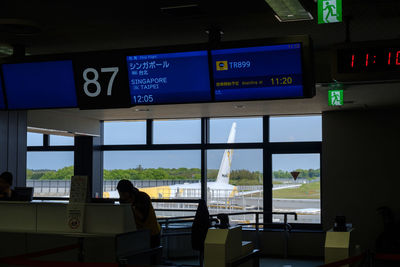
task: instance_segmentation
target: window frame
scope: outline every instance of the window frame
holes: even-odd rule
[[[46,134],[43,134],[43,145],[41,146],[27,146],[27,153],[32,152],[74,152],[73,156],[75,159],[75,139],[74,141],[74,145],[61,145],[63,146],[57,145],[50,145],[50,135]],[[69,198],[59,197],[33,197],[34,200],[69,200]]]
[[[262,142],[236,143],[210,143],[210,117],[201,117],[201,142],[193,144],[153,144],[153,137],[154,132],[153,123],[153,119],[146,119],[146,144],[130,144],[104,145],[104,138],[101,138],[100,151],[103,157],[104,151],[124,151],[167,150],[200,150],[201,156],[201,162],[200,166],[201,170],[201,199],[207,200],[207,151],[212,150],[239,149],[261,149],[263,156],[263,210],[264,223],[272,224],[272,212],[273,208],[272,191],[272,154],[307,154],[311,153],[320,155],[321,182],[323,173],[321,164],[322,154],[322,141],[298,142],[270,142],[270,116],[262,116],[262,134],[263,138]],[[50,136],[47,134],[43,134],[43,146],[27,146],[27,152],[42,152],[73,151],[76,158],[76,142],[72,145],[68,145],[60,146],[50,145]],[[321,224],[290,223],[295,230],[322,230],[322,212],[321,215]],[[169,200],[163,199],[153,199],[154,202],[198,203],[200,199],[173,199]],[[51,199],[68,200],[64,198],[44,197],[37,197],[38,200],[42,199],[49,200]],[[104,122],[100,120],[101,133],[104,133]],[[243,116],[239,118],[259,117],[257,116]],[[269,227],[262,230],[268,231],[274,228]],[[104,168],[102,163],[101,172]],[[225,117],[215,117],[219,119]],[[194,118],[184,118],[188,120]],[[321,199],[321,208],[322,206],[322,197]],[[226,117],[229,118],[237,118],[235,117]],[[102,176],[98,179],[103,179]]]
[[[270,116],[262,116],[262,134],[263,138],[262,142],[234,143],[210,143],[210,117],[201,117],[201,142],[193,144],[154,144],[153,141],[153,119],[146,119],[146,144],[106,145],[102,144],[100,147],[101,152],[108,151],[171,150],[201,150],[201,199],[207,200],[207,151],[212,150],[239,149],[261,149],[263,154],[263,189],[264,193],[263,202],[264,222],[268,224],[272,224],[272,213],[273,209],[272,190],[272,154],[320,154],[320,168],[322,169],[321,163],[322,153],[322,141],[312,141],[306,142],[302,141],[296,142],[270,142]],[[317,224],[291,223],[294,229],[305,230],[318,230],[322,229],[322,212],[321,215],[321,223]],[[175,199],[171,200],[159,199],[154,199],[155,202],[174,202],[197,203],[200,199]],[[242,118],[248,118],[249,116],[239,117]],[[237,118],[235,117],[226,117],[229,118]],[[192,118],[184,118],[187,119],[194,119]],[[320,178],[322,181],[322,174]]]

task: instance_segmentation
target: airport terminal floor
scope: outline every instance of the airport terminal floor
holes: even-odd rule
[[[2,0],[0,6],[0,266],[82,266],[136,266],[273,267],[400,266],[400,203],[397,198],[400,182],[398,178],[400,118],[400,1],[286,0],[210,1],[206,0],[120,1],[50,1]]]

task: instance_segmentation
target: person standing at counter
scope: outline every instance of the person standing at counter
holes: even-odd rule
[[[153,207],[151,201],[150,197],[144,192],[140,191],[128,180],[120,180],[117,186],[118,191],[120,196],[120,203],[130,203],[131,205],[134,216],[137,229],[146,229],[150,230],[151,234],[151,246],[152,248],[160,246],[160,232],[161,228],[156,218],[155,212]]]
[[[13,180],[13,175],[9,172],[4,172],[0,174],[0,200],[5,201],[16,201],[18,200],[18,196],[16,192],[13,190],[11,188]]]

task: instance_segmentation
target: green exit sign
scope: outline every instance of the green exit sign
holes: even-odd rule
[[[334,23],[343,21],[342,20],[342,0],[318,0],[318,24]]]
[[[343,90],[329,90],[328,93],[328,105],[331,106],[342,106],[343,104]]]

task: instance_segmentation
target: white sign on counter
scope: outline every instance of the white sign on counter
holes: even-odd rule
[[[80,232],[80,233],[84,231],[85,205],[81,204],[69,204],[67,207],[67,228],[69,232]]]
[[[71,181],[70,194],[70,198],[69,203],[85,203],[87,202],[88,192],[88,177],[86,176],[72,176]]]

